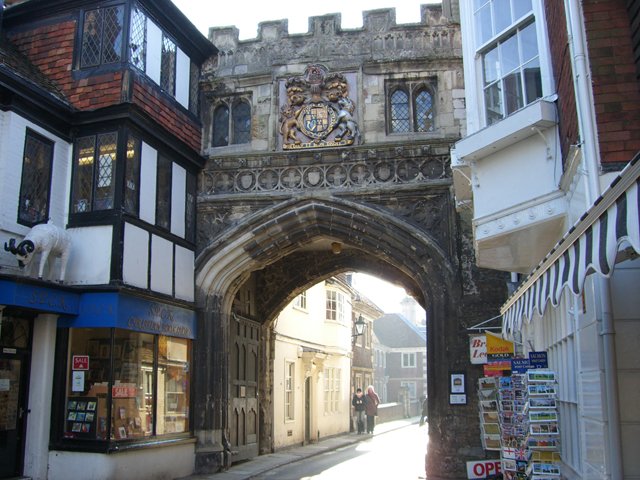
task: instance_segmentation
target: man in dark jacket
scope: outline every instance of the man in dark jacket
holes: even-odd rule
[[[361,388],[357,388],[356,392],[353,397],[352,401],[352,405],[355,409],[357,430],[357,433],[360,434],[364,433],[365,406],[365,399]]]

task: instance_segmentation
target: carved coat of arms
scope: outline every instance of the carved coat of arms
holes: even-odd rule
[[[352,116],[356,106],[349,96],[347,79],[340,73],[328,74],[326,67],[319,65],[309,65],[303,76],[290,78],[285,83],[287,102],[281,107],[280,124],[280,132],[282,136],[283,149],[300,149],[353,145],[359,137],[359,126]]]

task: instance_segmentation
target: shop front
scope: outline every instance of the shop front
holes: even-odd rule
[[[195,441],[192,434],[191,405],[192,353],[195,328],[195,311],[186,307],[118,292],[78,292],[57,285],[43,286],[42,282],[20,282],[10,279],[0,279],[0,479],[23,475],[45,479],[80,478],[78,473],[90,469],[94,478],[175,478],[193,473]]]

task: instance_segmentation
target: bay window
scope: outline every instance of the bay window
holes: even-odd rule
[[[74,159],[73,185],[72,198],[72,213],[79,213],[112,209],[114,205],[116,155],[118,136],[117,132],[111,132],[77,138]]]

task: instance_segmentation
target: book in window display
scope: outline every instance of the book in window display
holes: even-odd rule
[[[67,401],[65,420],[65,438],[96,438],[97,410],[97,397],[73,397]]]

